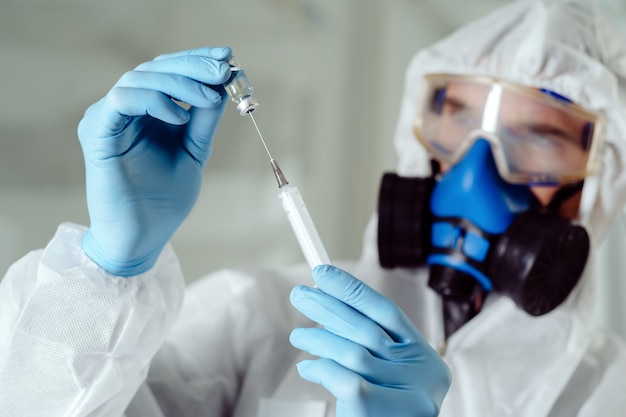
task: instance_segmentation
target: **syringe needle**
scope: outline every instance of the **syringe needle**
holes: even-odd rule
[[[289,183],[288,182],[285,177],[276,160],[272,157],[255,120],[251,112],[249,114],[252,120],[261,140],[264,147],[270,159],[270,162],[279,187],[280,188]]]
[[[252,112],[251,112],[249,113],[248,113],[253,122],[256,129],[264,147],[271,161],[273,159],[265,142],[257,124],[252,114]]]

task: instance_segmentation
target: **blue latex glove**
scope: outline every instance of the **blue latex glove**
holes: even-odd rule
[[[203,169],[209,157],[215,132],[227,101],[222,84],[231,76],[227,61],[232,55],[229,47],[203,48],[163,55],[142,64],[122,76],[105,97],[88,108],[78,127],[78,134],[85,159],[87,196],[90,224],[82,242],[84,252],[102,268],[115,275],[130,276],[145,272],[153,266],[165,245],[192,209],[199,193]],[[187,110],[175,103],[172,98],[192,106]]]
[[[436,416],[451,382],[451,375],[448,367],[397,305],[392,301],[369,287],[348,273],[329,265],[321,265],[312,270],[318,288],[299,286],[293,289],[290,300],[296,308],[324,328],[296,328],[289,338],[295,347],[320,357],[320,359],[302,361],[297,366],[302,378],[322,385],[337,398],[336,416],[341,417]]]

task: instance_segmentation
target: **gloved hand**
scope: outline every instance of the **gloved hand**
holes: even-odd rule
[[[320,357],[320,359],[302,361],[297,365],[300,376],[309,381],[323,385],[337,400],[336,417],[436,416],[452,380],[448,367],[397,305],[348,273],[329,265],[320,265],[313,270],[313,276],[319,288],[300,286],[293,289],[291,296],[291,304],[305,315],[323,326],[323,328],[296,328],[289,338],[295,347]]]
[[[164,246],[192,209],[200,189],[203,169],[209,157],[215,132],[227,101],[222,84],[231,76],[227,62],[232,51],[226,47],[216,48],[203,48],[163,55],[142,64],[122,76],[105,97],[88,108],[78,127],[78,134],[85,159],[87,196],[90,224],[82,242],[83,251],[103,269],[114,275],[130,276],[145,272],[153,266]],[[191,106],[188,111],[174,102],[172,98]]]

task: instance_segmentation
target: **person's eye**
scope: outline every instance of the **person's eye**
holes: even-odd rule
[[[478,124],[478,117],[476,113],[471,109],[465,106],[464,108],[457,110],[453,115],[455,122],[463,125]]]
[[[573,141],[569,134],[564,130],[557,126],[549,125],[536,125],[534,126],[530,126],[529,129],[533,134],[543,136],[555,140],[568,141],[573,142]]]
[[[531,141],[536,145],[546,146],[551,145],[553,141],[548,138],[543,134],[542,134],[535,132],[529,132],[526,139]]]

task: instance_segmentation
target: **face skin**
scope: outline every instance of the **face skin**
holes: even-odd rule
[[[572,171],[584,166],[586,162],[587,153],[582,142],[584,134],[585,120],[573,114],[559,109],[535,98],[504,90],[500,103],[495,134],[499,138],[509,160],[508,165],[514,173],[517,169],[521,172]],[[472,131],[481,127],[483,113],[490,89],[490,85],[459,81],[448,82],[443,101],[440,105],[440,112],[425,118],[422,128],[425,136],[431,138],[431,145],[444,154],[451,154]],[[534,186],[530,188],[542,205],[546,206],[560,187],[556,186]],[[575,217],[578,210],[579,195],[567,200],[563,208],[565,217]],[[450,162],[440,161],[443,172],[450,168]]]

